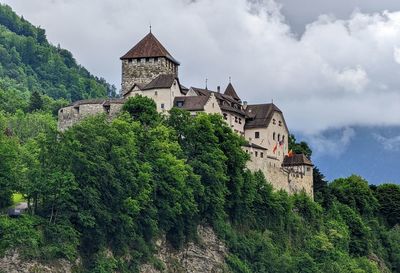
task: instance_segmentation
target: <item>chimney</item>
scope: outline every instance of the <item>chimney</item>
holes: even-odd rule
[[[247,101],[243,101],[243,109],[246,110],[247,106]]]
[[[217,92],[220,93],[220,86],[217,86]]]

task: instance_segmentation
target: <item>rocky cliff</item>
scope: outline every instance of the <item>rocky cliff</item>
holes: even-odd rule
[[[157,251],[155,255],[155,262],[142,265],[139,271],[145,273],[159,273],[163,272],[174,273],[202,273],[206,272],[215,273],[223,273],[228,272],[224,262],[227,250],[223,242],[220,241],[212,229],[208,227],[198,227],[198,240],[195,244],[191,242],[178,251],[169,246],[165,237],[156,241]],[[38,261],[22,259],[17,251],[10,251],[4,257],[0,258],[0,273],[30,273],[34,272],[47,273],[72,273],[72,269],[74,265],[64,260],[58,260],[51,263],[44,264]]]

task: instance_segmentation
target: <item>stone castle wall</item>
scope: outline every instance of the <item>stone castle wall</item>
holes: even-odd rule
[[[262,171],[266,179],[275,189],[280,190],[284,190],[291,194],[298,192],[305,191],[312,199],[313,195],[313,175],[311,166],[297,166],[290,170],[287,168],[282,167],[281,161],[276,158],[270,157],[265,155],[262,159],[259,154],[264,151],[262,150],[252,149],[251,160],[247,164],[247,168],[252,171]],[[259,152],[258,153],[258,157],[255,156],[255,151]]]
[[[123,105],[122,101],[118,100],[114,102],[103,103],[101,102],[78,102],[73,105],[68,106],[60,109],[58,113],[58,130],[63,131],[83,119],[91,115],[95,115],[97,114],[104,113],[111,118],[115,117],[121,110]]]
[[[122,94],[124,94],[132,88],[135,83],[140,84],[147,84],[158,76],[162,74],[174,74],[177,78],[178,74],[178,66],[169,60],[163,57],[153,58],[129,59],[122,60]]]

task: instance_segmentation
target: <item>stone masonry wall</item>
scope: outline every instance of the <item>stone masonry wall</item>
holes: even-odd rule
[[[122,94],[125,94],[135,83],[146,84],[158,76],[162,74],[174,74],[177,78],[178,74],[178,66],[167,59],[163,57],[159,57],[156,62],[155,58],[127,59],[122,60]]]
[[[68,106],[60,109],[58,113],[58,130],[63,131],[76,123],[86,117],[102,113],[105,113],[111,118],[115,117],[121,110],[123,104],[119,103],[111,103],[109,107],[109,112],[107,113],[107,109],[101,104],[84,104]]]
[[[288,173],[286,169],[282,168],[281,164],[282,164],[279,160],[271,157],[266,157],[262,158],[254,156],[255,149],[252,149],[251,160],[247,164],[247,168],[252,171],[256,171],[261,170],[263,173],[267,181],[277,190],[284,190],[291,194],[298,192],[305,191],[312,199],[313,195],[313,180],[312,167],[308,167],[309,169],[308,171],[306,166],[302,166],[304,169],[304,175],[294,172]],[[259,150],[258,154],[263,151]]]

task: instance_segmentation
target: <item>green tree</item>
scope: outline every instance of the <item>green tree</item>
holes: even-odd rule
[[[394,226],[400,223],[400,186],[395,184],[384,184],[378,186],[376,190],[375,195],[379,202],[379,212],[390,226]]]
[[[131,115],[132,119],[136,120],[140,122],[144,125],[152,125],[159,121],[160,119],[159,115],[157,111],[155,102],[151,99],[144,96],[139,95],[137,96],[128,98],[128,99],[124,104],[122,109],[127,112]]]

